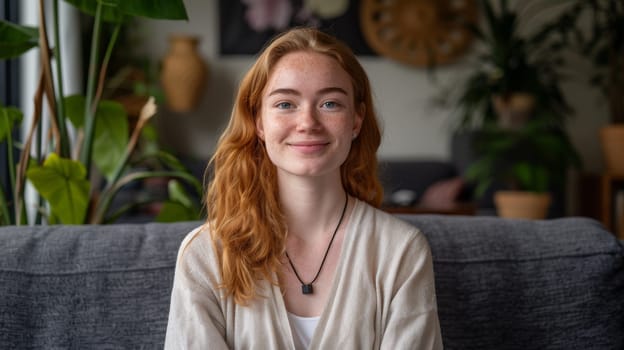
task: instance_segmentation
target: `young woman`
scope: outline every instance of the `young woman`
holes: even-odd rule
[[[229,125],[220,140],[211,164],[213,173],[206,197],[208,222],[189,234],[180,247],[175,276],[166,341],[167,349],[442,349],[436,303],[431,253],[424,235],[415,228],[377,209],[383,196],[377,175],[376,153],[380,139],[368,78],[353,53],[335,38],[314,29],[297,28],[278,36],[262,53],[241,83]]]

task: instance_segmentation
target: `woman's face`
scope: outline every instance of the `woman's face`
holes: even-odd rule
[[[256,121],[257,134],[265,142],[267,153],[281,175],[311,176],[334,175],[339,174],[339,168],[346,159],[350,150],[352,141],[359,133],[362,122],[362,115],[354,104],[354,93],[350,77],[334,59],[324,54],[306,51],[288,53],[279,60],[269,77],[263,93],[260,114]]]

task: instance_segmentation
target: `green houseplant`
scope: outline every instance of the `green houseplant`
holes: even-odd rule
[[[570,22],[574,23],[572,39],[578,52],[590,61],[594,69],[589,82],[602,91],[608,102],[610,117],[609,125],[603,127],[600,131],[604,157],[608,171],[619,174],[624,174],[624,159],[621,155],[621,151],[624,147],[624,4],[624,0],[573,0],[573,6],[561,17],[563,22]]]
[[[447,105],[453,104],[459,114],[459,129],[477,129],[486,124],[497,124],[503,127],[519,127],[535,108],[544,112],[544,116],[559,124],[564,122],[570,110],[559,86],[562,76],[560,69],[563,62],[563,50],[566,36],[562,35],[559,23],[548,23],[538,26],[529,22],[526,18],[530,18],[540,11],[556,5],[558,1],[533,1],[519,2],[517,9],[510,7],[508,0],[499,0],[496,7],[490,0],[480,0],[484,15],[483,25],[467,24],[476,39],[476,52],[469,76],[462,83],[454,85],[451,91],[444,91],[442,102]]]
[[[0,59],[14,58],[38,46],[41,57],[41,75],[34,99],[34,116],[32,125],[21,125],[22,115],[18,108],[0,106],[0,142],[7,142],[10,188],[0,188],[0,224],[29,224],[25,214],[24,188],[27,180],[31,182],[40,198],[39,209],[33,223],[41,222],[43,217],[50,223],[76,224],[109,222],[121,214],[109,212],[111,204],[120,190],[134,181],[154,177],[164,177],[181,180],[194,191],[201,192],[201,184],[172,155],[161,151],[137,155],[136,148],[144,128],[156,111],[156,104],[150,99],[141,110],[137,124],[130,133],[125,111],[118,102],[102,99],[102,91],[109,61],[120,30],[127,19],[138,16],[156,19],[188,19],[182,0],[138,0],[132,1],[110,0],[65,0],[93,18],[93,25],[85,96],[64,96],[62,83],[55,86],[54,81],[62,82],[62,60],[58,21],[58,0],[53,1],[54,12],[44,17],[43,0],[40,4],[40,24],[38,28],[27,27],[0,20]],[[195,216],[196,208],[180,183],[171,182],[169,208],[177,212],[180,220]],[[156,158],[164,167],[160,171],[139,170],[142,158]],[[51,131],[42,130],[41,118],[45,97],[51,118]],[[12,139],[13,132],[20,126],[28,130],[28,137],[20,145]],[[52,18],[52,31],[56,45],[50,49],[46,17]],[[106,23],[114,27],[109,38],[101,37],[102,27]],[[79,136],[73,139],[68,136],[69,127],[74,128]],[[106,40],[106,50],[101,55],[99,46]],[[19,161],[13,156],[16,149],[20,151]],[[51,54],[55,57],[53,66]],[[121,209],[133,207],[129,205]]]
[[[547,210],[550,195],[564,180],[571,165],[580,166],[580,159],[566,133],[565,124],[572,111],[559,85],[565,77],[563,71],[569,38],[570,23],[558,18],[537,25],[532,21],[537,13],[563,5],[570,5],[565,1],[537,1],[515,2],[513,9],[507,0],[492,1],[481,0],[484,17],[481,26],[468,24],[478,42],[473,68],[464,83],[454,85],[458,90],[448,95],[459,113],[457,136],[469,132],[475,156],[465,175],[474,188],[474,196],[480,200],[488,190],[511,190],[521,198],[538,198]],[[499,207],[498,198],[507,193],[496,191],[493,197],[499,213],[507,217],[507,210]]]
[[[550,123],[538,120],[531,120],[518,130],[490,127],[483,129],[481,135],[476,144],[480,158],[470,166],[466,174],[467,179],[475,184],[475,195],[480,196],[494,184],[501,186],[506,190],[497,191],[494,198],[500,216],[517,217],[544,218],[551,200],[550,191],[562,192],[567,170],[571,167],[581,167],[580,157],[564,131]],[[541,211],[536,214],[515,214],[515,209],[510,210],[514,212],[508,215],[509,209],[500,205],[500,201],[511,196],[519,198],[522,203],[528,198],[536,199],[537,204],[528,204],[528,209],[537,209],[541,207]]]

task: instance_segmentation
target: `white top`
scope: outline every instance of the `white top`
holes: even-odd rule
[[[357,200],[347,226],[331,290],[310,342],[309,349],[443,349],[436,304],[432,258],[425,236],[416,228],[394,216],[374,208],[363,202]],[[238,306],[217,287],[221,281],[218,253],[206,225],[189,233],[181,245],[176,266],[165,344],[165,349],[296,349],[281,288],[264,280],[260,285],[260,296],[247,306]]]
[[[293,335],[296,350],[303,350],[308,349],[314,332],[320,317],[302,317],[289,312],[288,313],[288,317]]]

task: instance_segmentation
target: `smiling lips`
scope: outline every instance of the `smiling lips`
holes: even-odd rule
[[[299,142],[289,143],[288,145],[292,148],[302,153],[304,153],[308,154],[317,152],[323,149],[328,145],[329,145],[329,142],[321,141],[311,141],[307,142]]]

